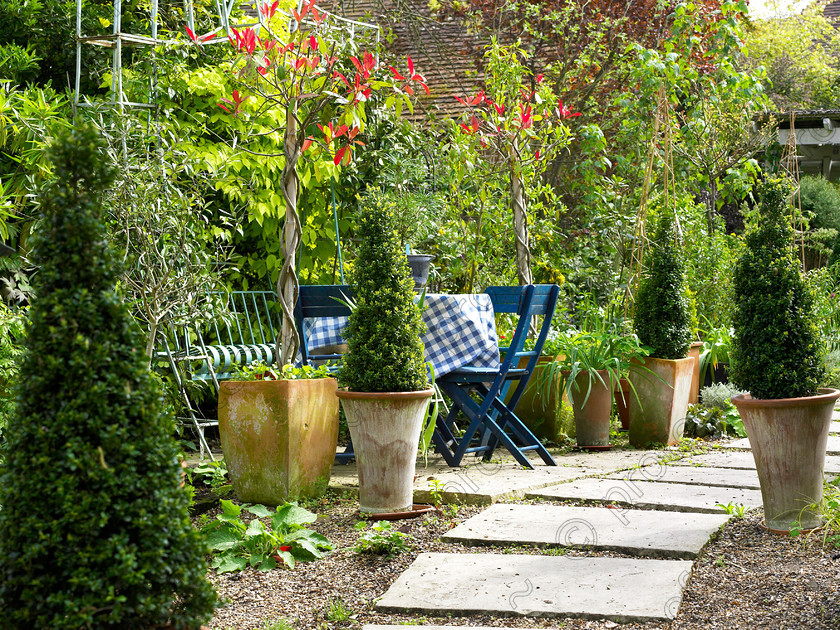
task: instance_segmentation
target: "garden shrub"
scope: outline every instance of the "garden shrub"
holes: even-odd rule
[[[812,229],[829,229],[840,230],[840,192],[835,185],[824,178],[805,175],[800,180],[800,198],[801,208],[804,214],[810,217],[808,226]]]
[[[730,402],[731,396],[746,393],[729,383],[716,383],[701,389],[700,396],[701,403],[705,406],[725,410]]]
[[[734,269],[735,309],[733,319],[734,338],[730,354],[730,379],[739,387],[749,391],[754,398],[769,399],[804,397],[816,394],[824,372],[819,334],[813,319],[813,297],[806,285],[793,249],[793,233],[789,218],[787,198],[791,188],[783,179],[773,179],[764,183],[759,190],[761,221],[746,236],[746,248]]]
[[[673,218],[664,213],[659,220],[649,249],[645,257],[646,271],[641,281],[636,297],[634,326],[641,345],[650,348],[650,356],[662,359],[680,359],[687,355],[691,339],[689,310],[684,285],[682,260],[675,239]]]
[[[32,254],[40,269],[36,278],[37,299],[32,303],[16,415],[7,428],[8,449],[0,473],[0,606],[3,628],[25,629],[130,628],[196,628],[211,616],[216,598],[207,580],[203,546],[187,515],[187,494],[179,486],[181,475],[172,417],[161,413],[160,393],[144,364],[142,335],[115,291],[117,263],[106,242],[100,197],[113,176],[99,154],[95,133],[83,128],[56,142],[51,152],[57,180],[41,194],[42,222]]]
[[[413,283],[405,255],[394,227],[395,202],[374,189],[365,199],[360,212],[358,235],[362,242],[353,268],[352,283],[355,292],[356,306],[350,316],[347,331],[348,349],[340,375],[342,381],[351,391],[374,392],[398,392],[424,390],[428,385],[423,343],[419,337],[425,329],[420,312],[414,301]]]

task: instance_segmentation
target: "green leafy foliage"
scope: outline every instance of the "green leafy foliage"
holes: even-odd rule
[[[368,530],[365,522],[358,522],[355,527],[359,531],[363,531],[353,548],[356,553],[363,554],[384,555],[390,558],[410,550],[412,537],[408,534],[396,530],[391,522],[385,521],[374,522]]]
[[[15,405],[13,393],[13,387],[19,372],[18,365],[23,349],[25,313],[13,310],[0,300],[0,446],[4,443],[3,433],[6,425],[14,413]]]
[[[298,367],[288,364],[279,369],[267,365],[263,362],[256,361],[245,365],[235,364],[232,369],[233,374],[231,380],[242,381],[265,380],[306,380],[333,377],[327,364],[315,367],[309,365]]]
[[[664,212],[658,223],[656,231],[645,256],[646,270],[639,287],[636,297],[634,324],[640,343],[650,349],[650,356],[663,359],[679,359],[685,357],[689,348],[691,335],[689,326],[690,316],[684,290],[683,267],[680,252],[675,243],[673,219]]]
[[[160,394],[143,361],[142,337],[114,288],[118,272],[114,257],[106,243],[101,213],[101,195],[113,175],[102,159],[95,133],[81,127],[56,143],[51,152],[57,180],[41,194],[43,217],[33,256],[40,266],[21,372],[27,376],[20,386],[18,413],[7,429],[8,449],[0,473],[0,605],[5,628],[105,628],[196,627],[210,617],[216,598],[206,578],[203,543],[187,517],[187,494],[179,487],[181,475],[172,418],[160,411]]]
[[[734,269],[736,302],[733,320],[734,337],[730,355],[730,375],[733,382],[757,399],[793,398],[815,395],[824,375],[823,350],[813,318],[813,297],[805,283],[793,251],[793,234],[788,214],[787,197],[791,189],[784,180],[771,179],[760,187],[760,224],[749,231],[746,240],[746,248]]]
[[[211,549],[218,552],[211,565],[221,573],[239,571],[250,565],[262,571],[269,571],[281,564],[293,569],[296,563],[315,560],[323,557],[333,547],[325,537],[304,527],[318,518],[314,513],[300,507],[295,503],[288,503],[277,507],[274,514],[262,505],[239,506],[224,498],[221,502],[223,512],[201,529]],[[243,510],[257,516],[246,524],[241,518]],[[265,525],[259,518],[270,518],[270,527]]]
[[[349,351],[345,356],[340,378],[351,391],[372,392],[398,392],[423,390],[429,385],[424,359],[424,348],[420,336],[425,329],[420,312],[414,301],[413,284],[406,259],[394,226],[395,202],[373,191],[367,198],[361,211],[359,233],[362,243],[354,267],[352,279],[357,307],[351,312],[347,329]]]

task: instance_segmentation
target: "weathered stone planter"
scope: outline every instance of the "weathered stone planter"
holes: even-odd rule
[[[840,389],[820,389],[818,396],[788,399],[753,399],[749,394],[735,395],[731,400],[738,409],[748,435],[759,478],[767,528],[775,531],[788,532],[792,523],[798,521],[802,529],[811,529],[822,525],[819,515],[806,507],[821,501],[823,494],[823,470],[828,436],[834,404],[840,395]]]
[[[304,380],[228,381],[220,383],[219,402],[219,427],[222,447],[235,493],[241,501],[277,506],[289,500],[321,496],[328,485],[337,444],[339,403],[335,393],[337,386],[335,378]]]
[[[422,424],[433,389],[412,392],[373,393],[338,390],[337,394],[344,409],[354,447],[359,481],[360,512],[371,514],[403,512],[412,511],[413,502],[413,485],[417,452]]]
[[[638,396],[630,395],[629,414],[630,419],[629,438],[630,444],[642,449],[654,443],[659,444],[676,445],[682,437],[690,392],[694,362],[692,358],[670,360],[647,357],[641,362],[634,361],[631,365],[629,376]]]

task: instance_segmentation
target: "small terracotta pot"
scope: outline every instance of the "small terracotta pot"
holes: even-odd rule
[[[599,369],[598,374],[603,380],[603,384],[597,377],[586,372],[579,373],[575,379],[575,384],[572,389],[573,400],[572,404],[575,422],[577,444],[582,447],[603,446],[608,446],[610,435],[610,419],[612,407],[612,392],[615,386],[611,381],[609,371]]]

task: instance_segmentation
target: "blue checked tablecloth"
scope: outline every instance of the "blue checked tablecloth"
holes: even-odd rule
[[[439,377],[461,367],[498,368],[500,364],[498,344],[492,303],[489,294],[426,294],[422,317],[428,329],[422,337],[426,352],[426,359],[434,366],[435,376]],[[304,324],[309,349],[317,354],[317,348],[346,343],[341,335],[347,323],[347,317],[331,318],[305,319]]]

